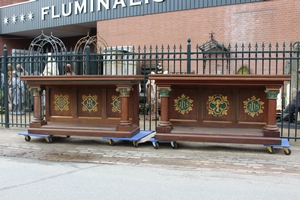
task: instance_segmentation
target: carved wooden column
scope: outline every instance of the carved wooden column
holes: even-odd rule
[[[170,123],[169,114],[169,97],[170,90],[171,92],[170,86],[163,86],[158,88],[160,94],[161,100],[161,118],[157,128],[157,131],[161,133],[169,133],[172,129],[172,124]]]
[[[34,114],[31,124],[30,122],[30,127],[33,128],[42,127],[40,126],[44,125],[48,123],[43,119],[42,114],[42,104],[41,95],[42,91],[40,87],[31,87],[30,90],[31,91],[33,92],[34,104]]]
[[[266,87],[266,89],[265,91],[267,95],[268,104],[267,117],[267,124],[263,127],[264,136],[271,137],[280,137],[279,133],[279,129],[277,125],[276,124],[276,107],[277,97],[279,93],[279,88],[272,88]]]
[[[128,130],[124,127],[130,127],[131,123],[129,119],[129,102],[130,92],[132,91],[132,87],[130,86],[120,86],[118,87],[117,87],[116,91],[120,93],[121,105],[121,119],[117,127],[117,130],[123,131],[121,130]]]

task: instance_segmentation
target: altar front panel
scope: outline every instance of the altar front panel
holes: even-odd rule
[[[107,86],[87,87],[81,86],[77,87],[67,86],[50,86],[46,88],[46,103],[45,108],[46,117],[47,121],[60,122],[68,122],[91,123],[111,123],[116,124],[121,118],[121,106],[120,93],[116,91],[116,86]],[[129,101],[133,103],[137,101],[134,97],[133,90],[130,94]],[[129,109],[129,115],[130,119],[135,119],[133,116],[134,109]]]
[[[289,75],[220,75],[180,74],[150,74],[149,79],[154,80],[159,89],[161,96],[161,119],[156,128],[155,140],[174,141],[211,142],[226,143],[263,144],[280,144],[281,142],[279,129],[276,124],[276,102],[278,94],[285,81],[290,81]]]
[[[266,123],[266,115],[267,117],[266,109],[268,104],[264,87],[246,86],[241,87],[237,86],[205,86],[201,85],[197,86],[173,85],[171,89],[169,101],[169,112],[170,122],[175,126],[190,126],[213,127],[259,128],[262,128]]]

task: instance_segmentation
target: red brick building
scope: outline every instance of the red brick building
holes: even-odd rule
[[[185,44],[188,38],[192,38],[192,42],[201,44],[209,40],[209,33],[213,31],[217,40],[221,43],[228,44],[242,43],[249,44],[260,43],[265,42],[266,44],[271,43],[295,42],[300,39],[300,35],[297,30],[300,24],[297,15],[300,8],[300,1],[290,0],[285,1],[275,0],[233,5],[219,6],[174,12],[149,15],[145,16],[102,21],[97,21],[97,29],[110,45],[119,45],[156,44],[160,45],[175,44]]]

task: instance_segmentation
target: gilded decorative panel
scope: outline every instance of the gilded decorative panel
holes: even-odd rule
[[[246,113],[252,117],[257,116],[258,116],[258,115],[263,113],[264,106],[264,102],[263,102],[258,98],[254,96],[250,97],[252,98],[249,98],[245,101],[243,101],[244,105],[244,109],[245,113]]]
[[[176,112],[177,111],[183,115],[188,112],[193,110],[193,100],[191,100],[189,96],[187,96],[184,94],[183,94],[176,99],[174,99],[174,104]]]
[[[99,111],[98,110],[98,106],[97,108],[98,102],[98,95],[92,95],[88,94],[90,95],[82,95],[82,100],[81,104],[83,105],[82,107],[82,111],[95,112]]]
[[[61,94],[59,95],[55,94],[54,97],[54,110],[57,111],[69,111],[69,95],[65,95]]]
[[[120,96],[112,95],[112,104],[111,102],[112,108],[112,112],[117,112],[121,113],[121,103]]]
[[[208,113],[209,115],[218,116],[222,116],[227,115],[229,108],[229,102],[227,96],[224,96],[220,94],[215,94],[211,96],[208,96],[207,107]]]

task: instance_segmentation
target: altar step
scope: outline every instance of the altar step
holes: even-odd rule
[[[261,129],[255,129],[233,128],[220,128],[198,127],[176,127],[169,133],[161,133],[157,132],[155,136],[155,140],[172,141],[182,141],[201,142],[205,142],[228,143],[233,143],[254,144],[280,144],[281,142],[280,137],[264,137],[264,134]]]
[[[72,136],[80,136],[103,137],[118,137],[127,138],[132,137],[137,134],[140,130],[140,128],[136,125],[132,126],[129,130],[123,131],[117,130],[116,128],[117,124],[93,124],[81,123],[59,122],[52,122],[47,124],[40,127],[34,128],[30,127],[28,130],[28,133],[33,134],[59,135]]]

